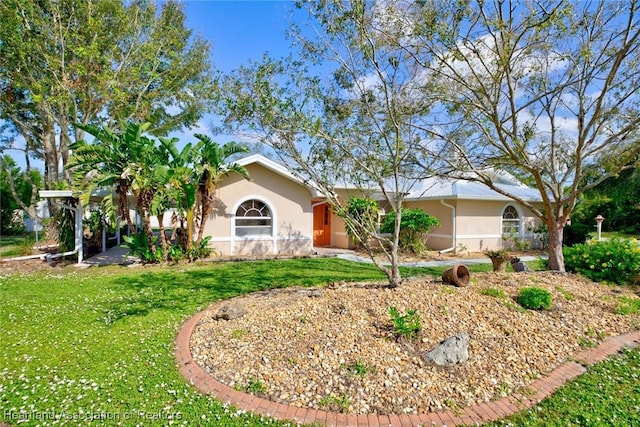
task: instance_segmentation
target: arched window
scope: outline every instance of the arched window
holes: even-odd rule
[[[520,234],[520,216],[518,212],[514,206],[507,206],[504,210],[502,216],[502,233],[507,236],[518,235]]]
[[[251,236],[272,236],[272,215],[268,206],[264,203],[258,200],[253,199],[246,201],[239,206],[235,213],[235,228],[236,236],[240,237]]]

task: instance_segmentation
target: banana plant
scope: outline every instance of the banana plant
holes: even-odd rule
[[[198,180],[197,197],[199,201],[199,214],[200,220],[196,246],[200,245],[204,236],[204,232],[207,220],[213,211],[214,203],[214,192],[222,178],[232,173],[239,175],[247,180],[251,178],[246,168],[236,163],[227,163],[227,159],[236,154],[249,152],[247,148],[235,142],[231,142],[221,145],[211,140],[208,136],[201,134],[194,134],[199,141],[195,147],[199,154],[199,164],[197,165],[198,175]]]

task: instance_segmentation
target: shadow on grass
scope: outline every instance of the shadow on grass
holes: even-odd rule
[[[118,288],[119,296],[106,304],[104,321],[109,324],[127,316],[145,316],[153,310],[172,310],[182,313],[189,314],[201,307],[217,301],[252,292],[269,289],[296,286],[304,287],[325,285],[337,281],[385,281],[384,274],[371,265],[330,258],[250,261],[156,267],[151,271],[131,274],[114,278],[113,282]],[[414,268],[406,271],[407,275],[415,275],[424,270]]]
[[[109,324],[125,317],[134,316],[145,316],[154,310],[171,310],[178,313],[191,314],[198,309],[217,301],[252,292],[294,286],[320,286],[339,281],[351,282],[377,281],[384,282],[387,277],[372,264],[360,263],[333,258],[304,258],[302,259],[247,261],[152,267],[150,271],[136,272],[114,278],[113,283],[118,289],[119,296],[106,304],[104,321]],[[426,268],[401,268],[402,277],[411,277],[429,275],[438,277],[444,272],[444,267]]]

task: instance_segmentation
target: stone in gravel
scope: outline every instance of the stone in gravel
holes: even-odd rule
[[[529,267],[523,262],[518,258],[511,258],[510,262],[514,271],[517,272],[529,272],[531,271]]]
[[[470,339],[468,332],[463,332],[448,338],[441,342],[440,344],[424,354],[423,357],[426,362],[435,364],[439,366],[451,366],[465,361],[469,359],[468,346]]]
[[[234,301],[221,307],[214,315],[213,318],[216,320],[222,319],[225,320],[231,320],[236,319],[242,317],[246,313],[246,309],[243,303],[238,301]]]
[[[319,297],[321,296],[321,292],[319,290],[315,289],[301,289],[303,290],[299,290],[298,293],[305,295],[309,297]]]

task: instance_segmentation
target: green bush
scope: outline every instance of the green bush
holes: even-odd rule
[[[149,245],[146,234],[143,232],[141,233],[133,234],[130,236],[123,236],[124,246],[129,249],[128,255],[139,257],[143,264],[152,263],[157,263],[162,261],[162,251],[152,251]],[[157,244],[158,239],[155,235],[152,243]]]
[[[599,282],[605,281],[620,284],[627,284],[633,282],[640,270],[640,247],[635,239],[627,240],[613,239],[608,241],[593,241],[588,243],[575,245],[568,248],[564,248],[565,266],[568,271],[582,274],[591,280]]]
[[[430,215],[421,209],[416,208],[414,209],[403,209],[401,213],[399,244],[402,249],[411,251],[418,254],[422,253],[427,250],[425,242],[426,238],[432,229],[440,225],[440,219]],[[380,231],[384,233],[393,233],[395,225],[396,216],[395,212],[390,212],[381,226]]]
[[[378,220],[378,209],[377,202],[370,198],[351,197],[348,203],[346,212],[338,210],[337,214],[346,220],[347,228],[346,232],[358,247],[362,247],[362,244],[367,241],[369,236],[375,232],[375,228]]]
[[[552,297],[550,292],[544,289],[533,287],[526,288],[521,288],[517,301],[524,308],[535,310],[548,310],[551,306]]]
[[[564,227],[563,234],[563,244],[567,247],[571,247],[578,244],[582,244],[589,240],[592,237],[590,233],[594,227],[591,225],[587,225],[576,223],[571,224]]]
[[[422,327],[421,322],[421,318],[416,310],[409,310],[403,315],[396,309],[398,308],[391,306],[388,310],[393,322],[394,330],[397,336],[409,339],[416,339]]]

